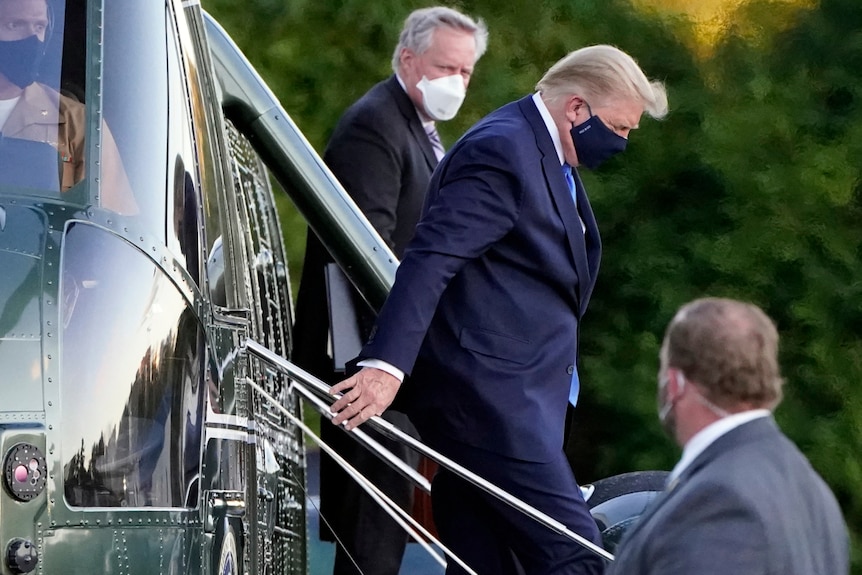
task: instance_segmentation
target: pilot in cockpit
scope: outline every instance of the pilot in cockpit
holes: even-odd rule
[[[52,184],[37,184],[29,187],[51,187],[65,193],[85,178],[87,164],[85,155],[86,111],[84,104],[36,80],[46,53],[46,39],[51,33],[52,15],[46,0],[0,0],[0,131],[3,137],[25,142],[49,144],[57,153],[59,181]],[[102,206],[121,213],[130,214],[137,212],[137,207],[115,143],[109,129],[103,123],[102,138],[102,170],[100,188]],[[33,154],[28,158],[25,145],[22,155],[22,170],[39,171],[41,165]]]

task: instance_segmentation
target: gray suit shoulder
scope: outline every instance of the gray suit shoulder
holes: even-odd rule
[[[848,574],[849,570],[849,537],[839,506],[832,492],[796,446],[782,434],[770,417],[743,425],[723,436],[703,452],[683,474],[661,506],[645,517],[646,522],[621,544],[618,563],[609,572],[613,574],[638,573],[687,574],[694,564],[701,572],[724,573],[731,566],[745,566],[745,573],[771,575]],[[662,565],[661,570],[650,570],[653,565]]]

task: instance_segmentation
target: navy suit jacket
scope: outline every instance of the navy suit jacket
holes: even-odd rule
[[[596,222],[580,180],[575,173],[580,215],[587,229],[584,233],[551,138],[532,97],[526,97],[494,111],[469,130],[448,153],[432,176],[422,218],[397,272],[395,283],[361,356],[384,360],[410,374],[399,391],[398,408],[406,411],[430,444],[437,433],[499,454],[529,461],[548,461],[562,451],[567,400],[578,347],[579,324],[596,280],[601,248]]]
[[[831,491],[792,442],[783,436],[771,416],[745,423],[723,435],[701,453],[664,494],[657,498],[622,541],[609,575],[717,575],[736,574],[759,575],[846,575],[849,571],[849,539],[840,509]]]

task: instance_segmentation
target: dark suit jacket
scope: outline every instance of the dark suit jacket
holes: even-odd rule
[[[415,229],[431,175],[438,162],[414,105],[393,75],[373,88],[346,110],[336,126],[324,154],[324,161],[393,252],[400,258]],[[337,534],[366,572],[397,572],[407,539],[405,532],[380,509],[335,462],[325,455],[321,459],[321,511],[328,519],[328,524],[321,524],[321,538],[332,541],[328,526]],[[316,235],[309,229],[305,258],[296,307],[293,360],[313,374],[332,383],[344,377],[334,373],[332,360],[327,352],[329,321],[324,268],[332,259]],[[409,508],[413,490],[412,484],[396,473],[335,427],[325,424],[320,432],[327,442],[403,507]],[[367,335],[375,315],[356,293],[354,299],[361,331]],[[417,456],[407,448],[376,438],[415,467]],[[403,415],[389,412],[387,418],[409,433],[411,428]],[[337,557],[336,572],[343,558]],[[343,512],[351,508],[356,514]]]
[[[423,438],[431,442],[437,433],[493,452],[530,461],[547,461],[561,452],[568,392],[578,345],[578,328],[596,279],[600,254],[600,239],[594,218],[579,178],[577,184],[580,213],[587,228],[585,237],[550,135],[531,96],[494,111],[466,133],[445,157],[432,178],[422,219],[398,269],[394,286],[382,310],[372,336],[361,356],[382,359],[412,375],[402,386],[397,399],[399,408],[407,411]]]
[[[375,86],[344,112],[334,131],[324,154],[324,161],[394,253],[400,258],[412,236],[420,215],[428,183],[438,161],[414,106],[394,75]],[[326,351],[329,322],[324,275],[324,267],[332,259],[316,235],[309,229],[304,265],[297,299],[293,358],[296,363],[318,376],[325,377],[333,368]]]
[[[841,512],[833,494],[799,451],[780,431],[772,417],[752,421],[732,430],[709,446],[682,474],[671,490],[660,496],[622,541],[610,574],[714,575],[846,575],[849,571],[849,541]]]

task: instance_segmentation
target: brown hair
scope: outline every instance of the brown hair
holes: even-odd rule
[[[783,384],[778,363],[778,333],[771,319],[757,306],[736,300],[717,298],[704,298],[685,304],[677,313],[667,329],[664,341],[664,350],[667,366],[680,369],[688,379],[700,385],[705,395],[721,407],[731,409],[741,403],[749,403],[757,407],[773,408],[781,401]]]

